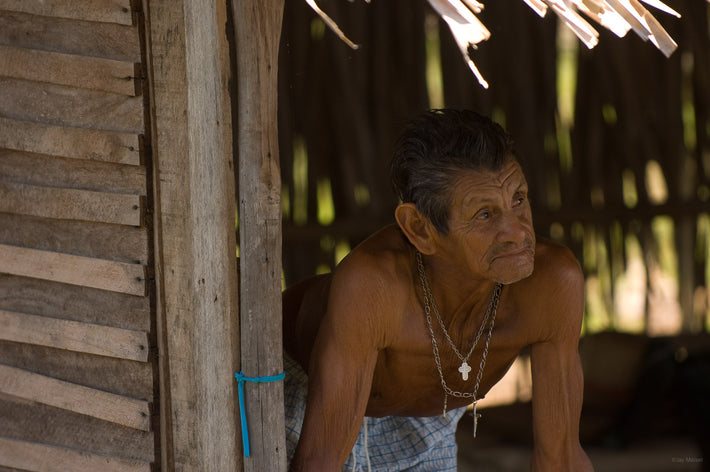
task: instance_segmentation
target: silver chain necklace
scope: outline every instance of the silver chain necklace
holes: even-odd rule
[[[429,287],[420,251],[416,251],[416,257],[419,276],[422,287],[426,319],[432,342],[432,348],[437,369],[444,392],[444,403],[442,416],[446,416],[448,395],[461,398],[473,398],[473,417],[474,421],[473,436],[476,437],[478,419],[481,415],[476,412],[477,394],[485,365],[496,316],[497,307],[502,289],[502,284],[496,283],[483,320],[472,346],[465,358],[458,350],[447,331],[440,315],[432,293]],[[434,335],[431,317],[432,309],[447,340],[455,353],[462,363],[458,370],[462,376],[463,380],[467,380],[471,368],[467,362],[482,334],[486,325],[489,325],[488,332],[477,374],[473,392],[460,392],[452,390],[445,382],[441,365],[438,344]]]

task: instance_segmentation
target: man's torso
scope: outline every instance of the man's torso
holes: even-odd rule
[[[398,308],[378,314],[387,318],[386,346],[379,350],[366,412],[367,416],[432,416],[441,414],[444,402],[444,392],[433,352],[432,340],[422,301],[422,290],[414,261],[414,248],[409,245],[396,227],[388,227],[353,251],[355,258],[358,251],[374,252],[384,266],[394,266],[391,294],[396,298],[390,305]],[[538,316],[545,302],[541,285],[549,278],[547,267],[553,260],[558,248],[544,241],[537,243],[536,272],[525,280],[503,287],[477,396],[479,400],[505,373],[523,348],[541,340],[544,335],[546,321]],[[284,344],[288,353],[308,371],[308,362],[320,322],[328,308],[328,296],[332,275],[328,274],[304,282],[284,293]],[[443,336],[437,320],[432,313],[431,322],[436,338],[444,381],[454,391],[472,393],[474,389],[488,332],[486,328],[467,361],[472,369],[466,382],[458,370],[462,362]],[[489,301],[487,297],[464,307],[458,312],[441,317],[450,321],[447,330],[460,353],[466,357],[480,327]],[[473,399],[448,396],[448,410],[470,404]],[[353,289],[352,297],[368,296]]]

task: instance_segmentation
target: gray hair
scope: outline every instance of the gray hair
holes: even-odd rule
[[[509,159],[514,159],[513,140],[499,124],[473,111],[444,109],[427,111],[411,122],[406,128],[397,143],[391,166],[391,180],[394,190],[403,203],[411,202],[434,226],[439,233],[444,235],[448,233],[449,210],[452,203],[452,189],[462,170],[485,171],[498,171]]]

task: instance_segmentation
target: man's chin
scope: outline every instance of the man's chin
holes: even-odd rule
[[[497,269],[493,279],[505,285],[509,285],[518,282],[527,278],[534,272],[534,260],[532,257],[528,259],[517,261],[513,264],[510,263],[506,264],[500,264],[501,267],[497,267]]]

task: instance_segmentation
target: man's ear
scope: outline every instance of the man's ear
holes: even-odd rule
[[[400,203],[395,210],[395,218],[400,228],[409,241],[423,254],[430,255],[434,253],[436,245],[435,242],[437,234],[436,230],[428,219],[423,215],[419,211],[413,203]]]

